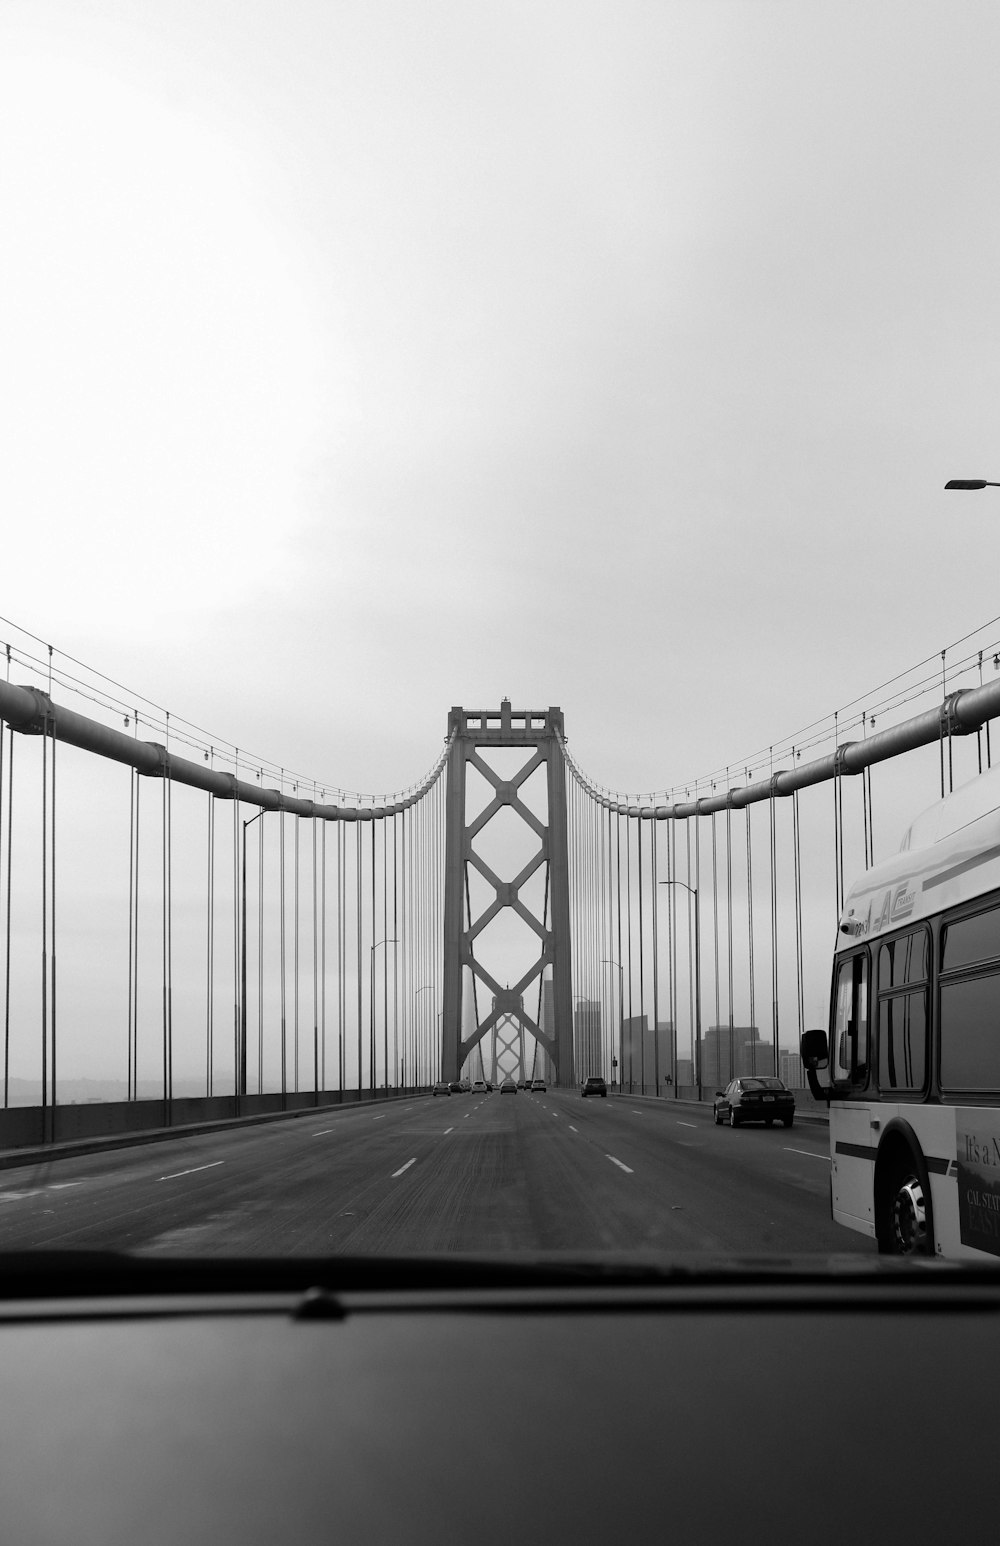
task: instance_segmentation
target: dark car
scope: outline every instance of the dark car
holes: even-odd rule
[[[517,1083],[511,1078],[505,1078],[500,1086],[500,1093],[517,1093],[518,1087]]]
[[[714,1102],[714,1122],[720,1126],[728,1117],[729,1125],[734,1128],[748,1122],[763,1122],[768,1128],[779,1119],[787,1129],[793,1125],[795,1105],[794,1096],[779,1078],[772,1076],[742,1076],[731,1081],[724,1091],[717,1091]]]
[[[433,1087],[432,1093],[435,1097],[439,1095],[446,1095],[450,1096],[451,1092],[451,1088],[447,1081],[437,1081]]]
[[[451,1081],[449,1084],[449,1092],[453,1094],[459,1094],[464,1093],[464,1088],[461,1081]]]
[[[598,1076],[588,1076],[584,1081],[581,1087],[581,1096],[586,1097],[592,1095],[607,1097],[607,1085],[604,1079]]]

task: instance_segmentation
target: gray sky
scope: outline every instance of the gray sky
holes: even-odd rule
[[[563,706],[574,754],[593,779],[619,789],[668,789],[769,744],[1000,613],[995,576],[1000,510],[994,496],[944,494],[948,476],[999,476],[1000,213],[998,203],[1000,9],[989,3],[669,3],[406,3],[6,0],[0,12],[0,358],[4,531],[0,613],[220,736],[323,781],[378,792],[410,784],[438,755],[449,706]]]

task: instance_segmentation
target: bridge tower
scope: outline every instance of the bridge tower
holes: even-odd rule
[[[488,1034],[511,1021],[530,1033],[551,1059],[557,1084],[568,1086],[575,1082],[573,1036],[566,782],[563,752],[563,714],[557,706],[543,711],[513,711],[505,698],[498,711],[469,711],[454,706],[449,716],[450,748],[447,773],[442,1052],[442,1078],[455,1079],[472,1050]],[[504,987],[476,956],[474,943],[485,928],[505,909],[510,909],[526,923],[539,942],[537,959],[526,964],[517,981]],[[506,806],[539,838],[540,847],[512,880],[502,880],[475,850],[474,842],[493,817]],[[490,1010],[463,1040],[463,979],[466,968],[485,986]],[[533,982],[539,986],[547,967],[552,971],[552,1016],[544,1030],[525,1008],[525,992]],[[473,821],[466,820],[466,774],[471,763],[492,788],[492,799]],[[545,767],[547,799],[545,823],[520,799],[520,789],[539,767]],[[493,748],[524,748],[529,755],[512,778],[502,778],[487,761]],[[546,867],[546,904],[541,918],[527,906],[519,893],[542,866]],[[469,887],[470,865],[494,891],[493,900],[474,918]]]

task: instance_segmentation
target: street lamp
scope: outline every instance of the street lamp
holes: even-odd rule
[[[417,1000],[422,992],[434,989],[435,984],[428,984],[422,986],[416,990],[414,997],[414,1020],[415,1054],[414,1058],[415,1070],[415,1089],[419,1083],[419,1056],[416,1051],[417,1041]],[[403,1082],[405,1086],[405,1078]]]
[[[701,1064],[701,1015],[700,952],[700,920],[698,896],[698,889],[678,880],[663,880],[658,884],[669,886],[677,886],[687,891],[694,899],[695,987],[695,1080],[698,1091],[698,1099],[701,1100],[702,1069]]]
[[[622,1055],[624,1003],[623,968],[614,958],[601,958],[603,964],[610,964],[618,969],[620,976],[620,1003],[619,1026],[619,1058],[615,1060],[612,1041],[612,1086],[616,1083],[614,1072],[618,1066]]]
[[[240,1037],[238,1081],[238,1095],[243,1098],[247,1093],[247,884],[246,861],[246,838],[247,828],[262,817],[265,813],[263,806],[254,816],[242,822],[242,866],[241,937],[241,982]]]
[[[378,941],[370,947],[370,959],[371,963],[370,974],[371,989],[370,996],[370,1077],[372,1094],[375,1089],[375,952],[381,945],[388,944],[398,945],[396,938],[387,938]],[[385,1052],[384,1069],[386,1086],[388,1090],[388,1027],[386,1019],[385,1032]]]
[[[954,479],[945,484],[945,490],[978,490],[989,486],[1000,487],[1000,482],[992,482],[988,480],[974,479]]]

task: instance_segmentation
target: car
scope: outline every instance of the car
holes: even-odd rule
[[[533,1079],[530,1085],[531,1090],[536,1091],[545,1092],[547,1088],[545,1081],[542,1079]]]
[[[508,1077],[503,1080],[500,1086],[500,1093],[517,1093],[519,1086],[512,1078]]]
[[[787,1129],[793,1125],[795,1105],[794,1096],[781,1079],[774,1076],[741,1076],[731,1081],[724,1091],[716,1091],[713,1107],[715,1125],[721,1125],[728,1119],[729,1125],[734,1128],[749,1122],[763,1122],[768,1128],[779,1119]]]
[[[455,1081],[449,1082],[449,1092],[453,1094],[460,1094],[465,1092],[461,1081]]]
[[[598,1076],[588,1076],[583,1082],[581,1089],[581,1096],[586,1097],[592,1095],[607,1097],[607,1085],[605,1080]]]
[[[523,1079],[516,1082],[516,1087],[519,1091],[527,1088],[527,1083]]]
[[[439,1081],[434,1084],[432,1092],[433,1096],[444,1095],[450,1096],[451,1092],[451,1087],[447,1081]]]
[[[473,1082],[472,1089],[472,1093],[487,1093],[487,1085],[485,1080],[477,1080]]]

